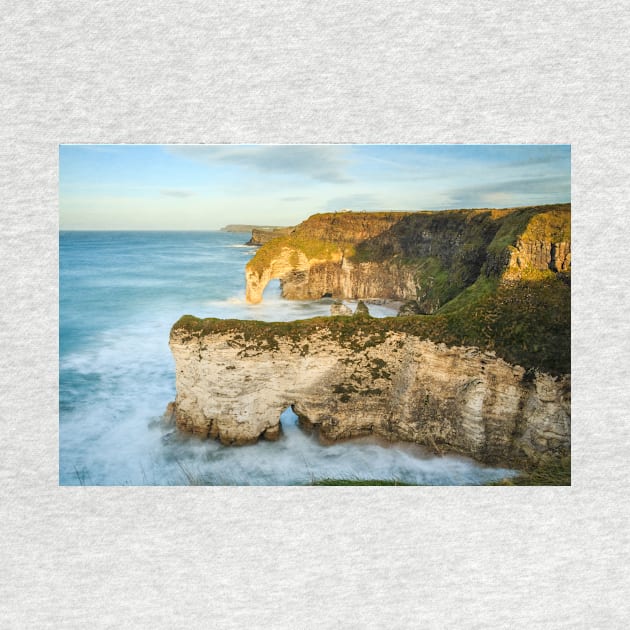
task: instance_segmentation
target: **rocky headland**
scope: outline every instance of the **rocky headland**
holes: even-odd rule
[[[344,213],[317,215],[261,247],[246,269],[248,300],[257,302],[270,278],[279,278],[286,298],[370,298],[407,300],[400,317],[372,318],[364,310],[353,315],[336,303],[333,316],[290,322],[264,322],[183,317],[172,327],[170,345],[176,364],[177,398],[172,412],[180,429],[235,445],[281,437],[280,412],[291,405],[305,430],[316,430],[321,440],[330,441],[370,434],[422,444],[437,452],[457,452],[487,463],[528,466],[570,454],[570,204],[529,208],[407,213]]]
[[[498,210],[458,210],[431,212],[326,213],[314,215],[280,238],[275,238],[264,244],[246,266],[246,299],[252,303],[260,302],[265,288],[271,279],[279,278],[283,296],[289,299],[318,299],[324,296],[342,299],[388,298],[398,300],[415,300],[423,313],[433,313],[476,281],[484,268],[486,275],[502,275],[517,278],[534,271],[564,272],[570,270],[570,204]]]

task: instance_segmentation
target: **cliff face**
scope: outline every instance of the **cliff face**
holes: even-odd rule
[[[371,262],[357,263],[345,258],[342,252],[331,252],[328,259],[309,257],[299,250],[282,248],[265,268],[260,271],[247,267],[246,272],[246,300],[251,303],[260,303],[264,289],[272,278],[281,278],[282,296],[289,299],[319,299],[323,297],[329,297],[353,299],[386,298],[395,299],[407,299],[408,295],[415,295],[416,285],[413,270],[408,267],[386,262],[382,263]]]
[[[557,273],[570,274],[571,264],[571,246],[570,207],[561,206],[526,217],[527,221],[521,221],[521,225],[512,224],[519,217],[508,217],[506,224],[499,232],[495,243],[490,248],[487,263],[487,270],[510,280],[516,280],[536,276],[536,272],[548,270]]]
[[[459,210],[435,212],[337,213],[315,215],[296,227],[290,235],[272,240],[262,247],[246,267],[246,298],[253,303],[261,301],[264,288],[272,278],[280,278],[283,296],[290,299],[315,299],[325,296],[350,299],[382,298],[416,300],[422,313],[432,313],[472,284],[483,274],[512,279],[531,276],[534,271],[568,271],[570,267],[570,204],[500,210]]]
[[[177,365],[176,426],[204,437],[219,438],[224,444],[246,444],[262,439],[276,439],[280,436],[279,414],[291,404],[305,429],[318,428],[321,440],[335,440],[370,434],[427,445],[434,450],[459,452],[487,463],[534,463],[544,456],[566,454],[570,447],[570,376],[556,377],[509,364],[495,355],[472,347],[447,347],[395,329],[376,335],[365,328],[348,328],[351,318],[334,318],[341,322],[338,329],[312,322],[306,333],[297,322],[285,325],[197,319],[186,317],[172,328],[170,346]]]

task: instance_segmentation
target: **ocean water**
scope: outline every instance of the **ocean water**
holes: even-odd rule
[[[171,325],[182,315],[267,320],[289,320],[329,314],[331,300],[293,302],[281,299],[278,282],[271,282],[260,305],[248,305],[244,298],[244,266],[256,249],[242,245],[248,235],[217,232],[60,232],[59,484],[63,485],[182,485],[205,483],[224,485],[303,485],[322,478],[395,479],[405,482],[433,485],[478,484],[512,474],[509,470],[483,467],[469,459],[455,456],[435,457],[417,445],[384,443],[367,438],[323,446],[296,427],[296,417],[289,408],[280,416],[285,433],[280,441],[234,448],[180,434],[160,421],[167,404],[175,398],[174,365],[167,342]],[[394,314],[388,307],[369,306],[375,317]]]

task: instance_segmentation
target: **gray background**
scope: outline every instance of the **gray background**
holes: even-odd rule
[[[615,628],[628,627],[627,387],[628,365],[626,214],[628,179],[628,14],[625,2],[440,2],[23,2],[2,4],[0,165],[2,229],[0,264],[3,278],[0,448],[0,626],[4,628],[198,628]],[[572,488],[70,488],[57,486],[57,146],[64,142],[367,142],[550,142],[573,144],[574,287],[573,292],[574,455]]]

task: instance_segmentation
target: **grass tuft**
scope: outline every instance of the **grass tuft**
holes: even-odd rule
[[[531,470],[521,472],[517,476],[486,484],[488,485],[513,486],[539,486],[543,485],[554,486],[571,486],[571,457],[563,457],[561,458],[543,460],[539,465]]]
[[[324,478],[323,479],[315,480],[309,485],[318,486],[412,486],[417,484],[406,483],[395,479],[391,480],[373,479],[368,480],[347,478],[346,479]]]

